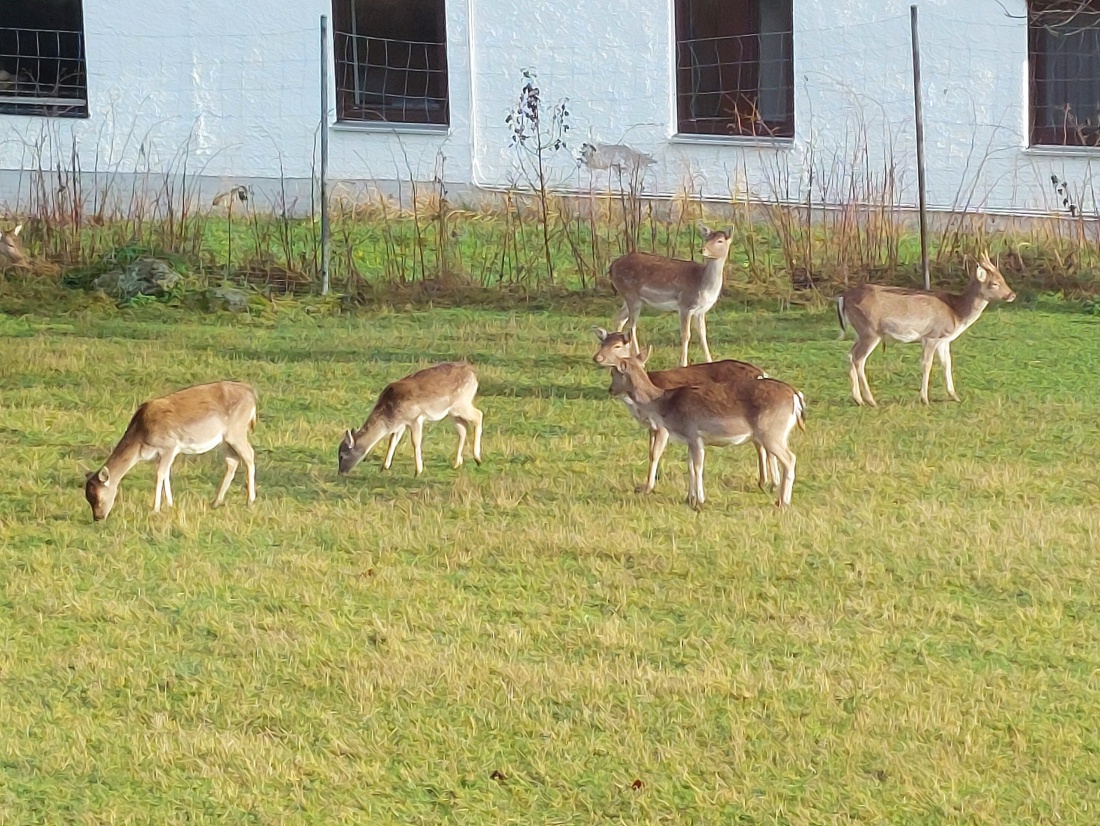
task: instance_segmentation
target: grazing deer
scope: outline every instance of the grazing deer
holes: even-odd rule
[[[679,311],[682,339],[680,366],[687,366],[691,327],[693,318],[707,363],[712,361],[707,339],[705,315],[716,303],[723,285],[723,269],[730,250],[732,229],[713,231],[701,225],[703,262],[674,259],[646,253],[632,252],[615,260],[610,266],[609,276],[616,292],[623,300],[623,306],[613,321],[616,330],[620,332],[629,321],[629,336],[635,355],[641,350],[637,338],[637,321],[644,304],[661,311]]]
[[[221,506],[241,460],[246,466],[248,501],[251,505],[256,499],[254,452],[248,440],[248,432],[254,429],[257,416],[257,394],[249,384],[231,381],[221,381],[186,388],[142,404],[133,415],[123,436],[102,467],[86,477],[85,495],[96,521],[105,519],[112,509],[121,481],[136,464],[142,461],[157,461],[154,511],[159,512],[163,496],[169,506],[174,505],[169,476],[172,465],[178,454],[203,454],[224,443],[226,447],[226,472],[213,503],[215,507]]]
[[[20,268],[29,268],[29,262],[24,248],[18,237],[24,225],[20,224],[11,230],[0,231],[0,269],[9,266]]]
[[[749,363],[735,360],[718,361],[658,371],[648,371],[648,376],[655,386],[662,390],[668,390],[675,387],[712,382],[732,383],[768,377],[761,369]],[[618,397],[623,401],[633,418],[649,430],[649,465],[646,484],[636,486],[636,493],[651,493],[655,487],[659,461],[667,444],[668,433],[642,413],[629,395],[623,394]],[[610,332],[597,327],[593,328],[601,345],[592,359],[596,364],[613,368],[633,355],[628,337],[621,332]],[[778,461],[758,445],[759,472],[758,485],[763,489],[779,483]]]
[[[389,469],[398,443],[405,430],[409,429],[414,450],[416,475],[424,471],[421,444],[424,421],[438,421],[448,416],[452,418],[458,433],[458,442],[455,469],[463,465],[463,454],[469,423],[474,425],[473,457],[480,466],[483,413],[473,404],[478,388],[478,380],[473,368],[465,362],[446,362],[424,369],[392,383],[383,390],[364,424],[356,431],[347,430],[338,450],[338,467],[340,475],[346,475],[384,438],[389,436],[389,443],[382,469]]]
[[[674,440],[687,444],[689,449],[689,481],[687,502],[697,509],[704,503],[703,471],[706,445],[740,444],[750,440],[758,447],[758,457],[765,455],[775,457],[782,470],[777,505],[783,507],[790,505],[795,473],[795,455],[788,446],[789,435],[796,425],[804,430],[805,401],[803,395],[786,383],[770,378],[763,378],[731,384],[717,383],[681,386],[663,390],[652,381],[644,368],[644,357],[638,356],[624,359],[613,370],[611,392],[616,395],[629,395],[641,413],[655,423]]]
[[[976,321],[991,301],[1013,302],[1017,296],[984,252],[965,291],[957,294],[866,284],[847,290],[836,298],[838,315],[842,331],[850,325],[858,336],[850,351],[850,376],[852,396],[856,403],[876,406],[866,378],[865,365],[869,356],[884,338],[906,343],[920,341],[922,345],[922,375],[920,401],[928,405],[929,380],[934,356],[938,356],[944,368],[947,392],[953,400],[960,401],[954,389],[950,344]]]

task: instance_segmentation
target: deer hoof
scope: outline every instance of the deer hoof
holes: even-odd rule
[[[651,493],[653,489],[647,485],[641,484],[635,486],[634,491],[637,494],[647,494]]]

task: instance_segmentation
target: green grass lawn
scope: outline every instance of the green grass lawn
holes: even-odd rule
[[[756,486],[751,447],[708,450],[705,510],[686,507],[686,449],[670,445],[657,491],[647,499],[632,492],[645,471],[646,435],[607,393],[608,375],[592,366],[592,324],[609,322],[614,303],[554,312],[439,310],[314,317],[300,311],[256,319],[198,317],[166,308],[79,307],[64,315],[0,316],[0,823],[708,823],[1097,823],[1100,794],[1100,493],[1096,467],[1100,320],[1054,302],[994,308],[953,348],[961,404],[947,403],[938,367],[931,408],[918,405],[919,347],[894,345],[873,355],[867,369],[880,409],[857,409],[848,398],[846,350],[831,310],[743,311],[728,297],[708,320],[715,356],[747,358],[806,392],[809,430],[791,440],[799,461],[792,509],[781,513]],[[209,508],[223,469],[220,454],[180,458],[173,475],[176,508],[152,514],[153,465],[134,469],[108,521],[94,525],[82,494],[83,474],[103,462],[138,403],[184,385],[221,378],[248,380],[259,390],[258,503],[248,510],[240,473],[224,510]],[[450,468],[456,433],[447,422],[426,428],[424,475],[415,479],[408,439],[385,475],[379,449],[345,479],[336,475],[336,448],[344,428],[359,426],[384,384],[432,361],[466,357],[478,367],[485,420],[484,465]],[[647,314],[640,329],[661,367],[677,357],[676,318]]]

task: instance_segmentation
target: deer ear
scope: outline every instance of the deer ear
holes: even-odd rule
[[[22,230],[23,226],[24,225],[20,224],[13,229],[12,234],[16,236],[18,236]]]
[[[731,224],[724,231],[727,238],[731,240],[733,232],[733,228]]]
[[[595,325],[592,329],[596,336],[601,342],[605,341],[609,334],[609,332],[603,328],[596,326]]]
[[[345,431],[345,435],[344,439],[343,444],[350,448],[354,447],[354,437],[350,429]]]
[[[110,474],[108,468],[104,465],[98,472],[96,476],[101,483],[105,484],[109,484],[110,480]]]
[[[640,364],[644,366],[650,357],[652,348],[651,347],[647,347],[639,353],[637,357]]]
[[[981,283],[984,283],[987,279],[987,272],[985,268],[980,264],[979,264],[976,270],[975,275],[976,279]]]
[[[698,226],[699,231],[704,238],[708,237],[711,233],[710,229],[707,225],[700,223]]]

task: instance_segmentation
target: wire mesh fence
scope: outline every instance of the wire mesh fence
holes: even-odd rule
[[[84,41],[83,31],[76,31],[0,27],[0,114],[15,114],[60,117],[79,117],[88,115]]]
[[[1031,142],[1035,145],[1100,146],[1100,2],[1077,7],[1071,11],[1051,11],[1034,15],[1029,25],[1029,53],[1031,112]]]
[[[448,121],[448,112],[446,44],[442,42],[425,42],[366,36],[336,31],[334,35],[334,63],[337,97],[337,118],[348,121],[368,121],[446,125]]]

